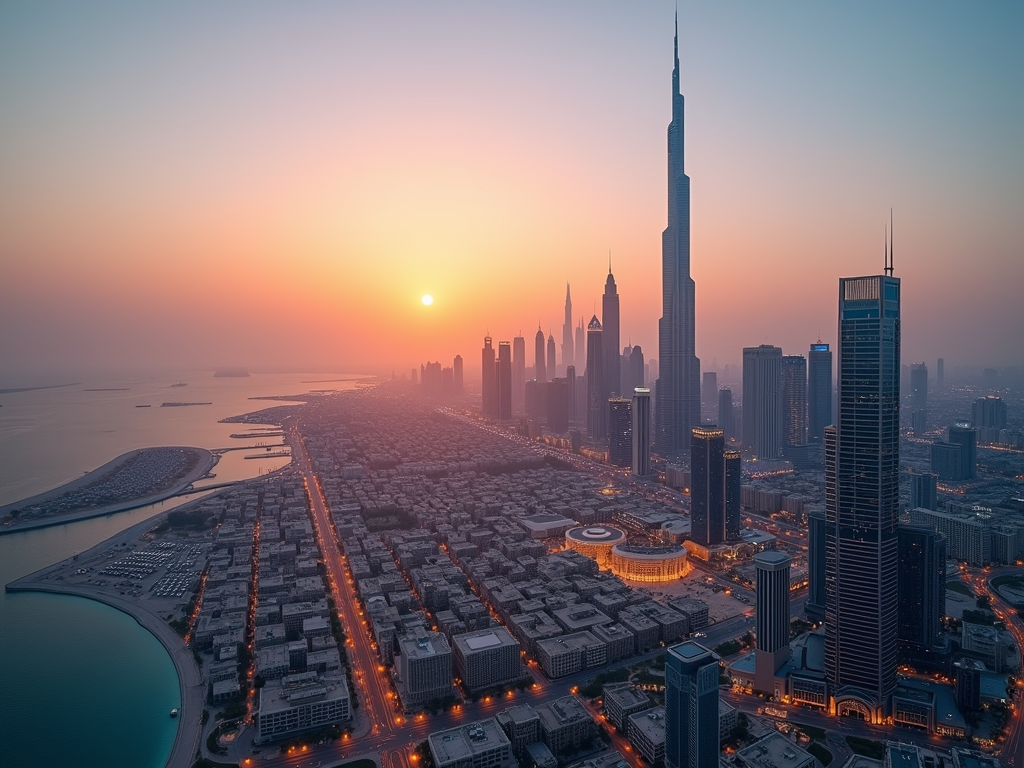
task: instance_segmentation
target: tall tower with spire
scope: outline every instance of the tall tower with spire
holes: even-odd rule
[[[535,379],[539,382],[546,382],[548,378],[546,370],[546,354],[545,337],[539,325],[535,338]]]
[[[564,368],[575,364],[575,356],[572,319],[572,308],[569,283],[567,282],[564,319],[562,334],[562,361]]]
[[[695,353],[695,285],[690,275],[690,180],[684,170],[684,100],[679,87],[678,26],[677,18],[674,42],[674,65],[672,77],[672,118],[668,128],[668,224],[662,235],[662,263],[663,315],[659,322],[659,377],[657,381],[655,406],[657,423],[655,439],[659,452],[670,455],[688,452],[691,427],[700,425],[700,365]]]
[[[613,395],[620,392],[621,357],[620,336],[620,312],[619,297],[615,280],[611,270],[611,262],[609,257],[609,269],[602,301],[602,320],[603,338],[602,342],[603,370],[603,396],[606,400]]]

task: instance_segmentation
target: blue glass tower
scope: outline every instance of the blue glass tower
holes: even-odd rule
[[[720,747],[719,721],[718,656],[697,643],[689,641],[670,647],[667,652],[665,706],[665,768],[718,768]]]

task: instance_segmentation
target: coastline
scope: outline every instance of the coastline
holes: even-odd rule
[[[205,684],[198,665],[186,643],[160,616],[144,607],[142,603],[99,587],[56,583],[49,579],[72,565],[78,557],[86,557],[135,540],[160,522],[172,510],[167,510],[126,529],[72,558],[65,559],[26,575],[5,585],[6,592],[38,592],[79,597],[103,603],[128,615],[157,639],[170,657],[178,679],[180,703],[178,725],[165,768],[190,768],[200,753],[202,730],[201,717],[205,699]]]
[[[150,495],[89,509],[7,524],[0,524],[0,536],[25,531],[64,524],[131,510],[178,496],[198,480],[206,476],[217,463],[217,457],[208,449],[186,446],[166,446],[189,451],[198,456],[198,462],[192,471],[168,488]],[[73,492],[88,485],[148,449],[137,449],[121,455],[82,476],[50,490],[0,507],[0,518],[6,517],[10,511],[24,506],[51,500],[69,492]]]

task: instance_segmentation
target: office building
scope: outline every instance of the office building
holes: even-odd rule
[[[428,745],[436,768],[517,768],[518,762],[513,755],[511,743],[494,717],[470,724],[432,733],[428,736]]]
[[[921,508],[932,510],[938,510],[937,495],[937,475],[933,473],[925,473],[910,471],[908,475],[910,480],[910,509]]]
[[[631,413],[632,419],[632,460],[631,464],[632,474],[641,477],[648,477],[651,473],[650,451],[651,447],[651,401],[649,389],[639,387],[634,389]]]
[[[609,418],[609,463],[621,467],[631,467],[633,450],[632,431],[632,399],[613,397],[608,400]]]
[[[603,394],[604,389],[603,380],[604,371],[603,364],[603,343],[602,326],[595,314],[589,324],[587,332],[587,367],[586,371],[587,387],[587,435],[595,439],[605,439],[608,433],[607,420],[607,398]]]
[[[717,408],[718,419],[717,424],[723,431],[726,442],[732,441],[737,437],[735,429],[732,394],[732,390],[728,388],[724,388],[718,391],[718,410]]]
[[[547,354],[546,367],[547,375],[549,380],[555,378],[557,369],[556,356],[556,347],[555,340],[552,334],[550,332],[547,341]]]
[[[725,468],[725,506],[726,542],[739,541],[741,528],[742,469],[741,452],[734,450],[724,450],[723,457]]]
[[[694,541],[704,546],[720,544],[726,540],[726,528],[724,434],[722,430],[713,426],[692,427],[691,460],[691,534]]]
[[[456,355],[453,361],[453,380],[454,392],[458,395],[464,394],[464,363],[461,355]]]
[[[568,419],[572,421],[579,418],[578,413],[578,387],[579,383],[577,379],[575,365],[569,365],[566,369],[566,381],[568,405]]]
[[[720,744],[719,735],[719,657],[696,642],[689,641],[669,647],[666,654],[665,720],[666,724],[665,768],[718,768]]]
[[[806,359],[801,355],[784,355],[782,359],[782,383],[783,417],[784,421],[783,432],[784,445],[789,446],[803,445],[807,443],[807,368]]]
[[[718,405],[717,400],[718,385],[717,378],[717,372],[713,371],[707,371],[702,374],[701,397],[702,420],[706,422],[715,423],[717,417],[716,410]]]
[[[808,356],[808,393],[807,397],[808,415],[808,442],[819,443],[823,440],[824,428],[832,423],[832,403],[833,399],[832,376],[832,354],[828,345],[819,341],[811,345]]]
[[[916,435],[923,434],[927,428],[928,373],[927,366],[923,363],[911,365],[910,374],[911,400],[911,427]]]
[[[634,345],[631,350],[629,358],[628,367],[627,386],[624,390],[624,394],[632,393],[637,388],[645,388],[646,386],[644,354],[640,345]]]
[[[508,420],[512,418],[512,370],[511,347],[510,343],[506,341],[501,341],[498,346],[497,375],[498,399],[498,418],[502,420]]]
[[[570,366],[575,365],[575,348],[573,335],[572,314],[572,307],[569,284],[567,281],[564,314],[564,321],[562,331],[562,359],[563,365],[566,369]]]
[[[620,393],[620,320],[619,297],[609,261],[609,269],[602,301],[602,350],[603,372],[602,384],[604,401]]]
[[[664,455],[681,454],[689,450],[692,426],[700,426],[700,364],[695,352],[695,285],[690,275],[690,178],[685,174],[684,151],[684,98],[680,91],[680,74],[678,50],[678,28],[674,40],[674,66],[672,74],[672,118],[668,128],[668,222],[662,236],[662,316],[659,320],[658,378],[656,386],[655,418],[657,422],[655,439],[658,451]]]
[[[1005,402],[998,396],[991,395],[977,399],[972,405],[972,418],[971,425],[975,428],[1001,430],[1007,428],[1007,412]]]
[[[259,714],[257,731],[254,741],[258,744],[288,738],[333,724],[339,724],[350,720],[352,716],[350,697],[348,686],[344,678],[321,677],[316,671],[283,676],[280,681],[268,681],[259,692]]]
[[[826,577],[825,573],[826,521],[825,515],[817,511],[813,511],[807,515],[808,525],[808,595],[804,611],[808,619],[814,622],[821,622],[825,615],[826,589]]]
[[[452,648],[456,673],[466,690],[471,692],[517,682],[525,676],[525,670],[520,659],[520,645],[503,627],[499,626],[452,636]]]
[[[826,430],[826,599],[825,668],[830,687],[830,712],[858,716],[877,724],[887,716],[896,682],[897,650],[899,471],[900,285],[899,279],[892,277],[887,249],[886,275],[839,279],[838,381],[839,409],[832,450]]]
[[[548,378],[546,367],[546,352],[545,337],[539,326],[535,338],[535,374],[534,378],[539,382],[546,382]]]
[[[931,648],[939,640],[940,622],[945,613],[945,594],[946,538],[927,525],[900,524],[898,531],[899,581],[898,586],[898,636],[901,647]]]
[[[784,439],[783,423],[782,376],[782,348],[768,345],[743,349],[743,446],[756,460],[776,460],[781,458]]]
[[[396,667],[398,687],[402,703],[408,708],[456,696],[452,684],[452,653],[445,636],[439,633],[419,629],[398,639],[399,651]]]
[[[570,392],[567,380],[559,376],[546,384],[546,417],[548,430],[554,433],[561,434],[568,431],[569,423]]]
[[[962,424],[956,424],[948,428],[948,443],[961,446],[960,457],[960,479],[967,480],[976,478],[976,432],[969,426]]]
[[[963,474],[962,446],[958,444],[941,441],[935,441],[930,447],[930,469],[939,480],[946,482],[958,482],[966,479]]]
[[[775,693],[774,682],[775,674],[789,658],[790,612],[790,572],[791,558],[783,552],[776,550],[768,550],[756,554],[753,559],[756,577],[755,646],[755,690],[771,695]]]
[[[577,370],[585,373],[586,369],[586,356],[587,352],[586,345],[586,333],[584,325],[584,318],[581,316],[574,335],[574,349],[576,360]]]
[[[521,415],[525,409],[526,356],[525,338],[521,334],[513,338],[512,351],[512,378],[513,412]]]
[[[482,352],[482,366],[481,371],[482,393],[482,411],[485,417],[497,418],[499,414],[497,372],[495,354],[495,350],[492,345],[492,340],[490,336],[485,336]]]

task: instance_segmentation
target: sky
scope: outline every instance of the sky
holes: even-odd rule
[[[255,371],[290,369],[400,373],[429,360],[466,359],[467,377],[478,374],[482,337],[534,336],[538,325],[560,342],[566,282],[571,284],[575,318],[598,314],[610,256],[621,299],[622,337],[656,358],[661,276],[661,233],[666,223],[666,128],[670,118],[674,2],[531,2],[77,3],[0,3],[0,367],[7,376],[82,369],[245,366]],[[679,3],[681,86],[686,99],[686,170],[691,178],[692,274],[696,283],[696,349],[705,371],[739,363],[742,347],[768,343],[799,355],[818,339],[835,344],[838,278],[882,271],[885,222],[893,209],[895,273],[903,280],[903,361],[980,366],[1024,365],[1024,45],[1024,4],[1006,2],[749,2]]]

